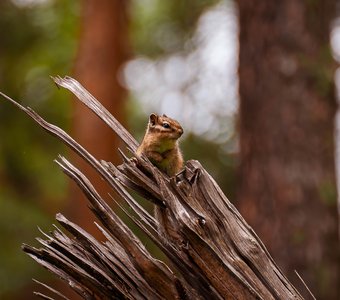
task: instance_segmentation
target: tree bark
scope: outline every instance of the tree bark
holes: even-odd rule
[[[83,1],[80,43],[74,72],[77,79],[86,86],[89,90],[120,122],[124,123],[124,99],[127,93],[118,82],[118,72],[128,57],[127,24],[128,26],[127,9],[128,1],[114,0],[89,0]],[[117,163],[119,158],[115,150],[119,145],[119,139],[91,112],[78,102],[74,102],[73,135],[76,140],[90,151],[97,159],[105,159]],[[98,231],[94,226],[90,217],[90,213],[83,200],[83,196],[76,186],[72,185],[70,189],[70,203],[69,207],[73,219],[81,226],[98,237]],[[102,192],[107,191],[106,185],[84,161],[74,156],[77,165],[82,168],[96,188]]]
[[[263,1],[259,3],[248,0],[238,0],[240,23],[240,52],[239,56],[240,94],[240,164],[239,169],[238,204],[241,212],[268,247],[275,260],[296,286],[300,286],[299,280],[294,273],[296,269],[315,294],[318,299],[339,299],[339,244],[337,232],[337,219],[334,147],[334,120],[336,109],[333,75],[335,65],[331,56],[329,41],[329,31],[331,22],[334,16],[336,1]]]

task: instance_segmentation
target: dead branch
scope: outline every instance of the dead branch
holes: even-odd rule
[[[84,230],[60,214],[56,216],[57,221],[72,238],[56,227],[50,234],[43,233],[44,239],[38,239],[42,246],[38,249],[25,244],[22,249],[40,264],[62,279],[84,299],[303,299],[279,269],[261,241],[226,197],[213,179],[198,161],[188,161],[182,173],[175,177],[170,178],[163,174],[145,158],[128,159],[122,152],[123,164],[117,167],[108,162],[100,162],[60,128],[47,122],[30,108],[26,108],[4,94],[0,93],[6,99],[22,110],[44,129],[62,141],[92,166],[120,197],[119,201],[114,199],[121,206],[122,200],[133,210],[134,216],[124,210],[131,219],[164,253],[168,259],[167,265],[153,257],[130,229],[116,214],[83,174],[64,157],[60,157],[56,161],[66,175],[76,182],[86,197],[94,214],[101,224],[97,225],[107,239],[104,243],[99,242]],[[133,153],[139,145],[132,136],[91,94],[74,79],[69,77],[62,78],[58,77],[53,79],[57,85],[68,89],[75,95],[113,130]],[[130,194],[131,189],[158,205],[166,217],[165,224],[161,224],[140,205]],[[56,296],[65,298],[60,292],[40,283]],[[39,292],[37,295],[45,299],[53,299]]]

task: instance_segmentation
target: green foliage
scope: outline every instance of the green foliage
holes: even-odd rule
[[[1,185],[0,190],[0,209],[1,213],[0,224],[0,232],[1,240],[6,242],[1,242],[0,253],[0,296],[1,298],[8,292],[16,290],[30,281],[32,277],[38,276],[43,270],[37,265],[32,262],[20,249],[20,245],[24,242],[32,242],[37,233],[36,231],[32,230],[38,223],[43,229],[50,225],[51,221],[44,212],[31,205],[29,200],[21,199],[16,198],[15,194],[10,190],[6,190]]]
[[[50,75],[63,74],[69,74],[76,44],[76,32],[77,2],[61,1],[48,1],[42,5],[28,8],[19,8],[7,1],[2,1],[0,5],[0,37],[6,41],[1,45],[0,68],[0,89],[15,99],[19,99],[36,109],[50,121],[66,127],[68,123],[70,114],[68,94],[60,93],[49,78]],[[11,106],[2,101],[0,113],[0,135],[5,143],[0,143],[0,170],[9,176],[9,183],[15,186],[18,182],[22,188],[20,192],[50,190],[40,186],[41,182],[39,179],[46,168],[46,163],[51,164],[52,152],[56,153],[64,151],[62,145],[55,140],[49,139],[44,132]]]
[[[189,1],[173,0],[169,1],[159,0],[133,0],[131,10],[131,25],[132,43],[137,54],[147,55],[153,58],[166,53],[171,53],[185,49],[187,40],[193,32],[198,18],[204,10],[218,2],[217,0],[195,0]]]
[[[228,198],[232,203],[234,201],[235,197],[236,174],[237,160],[235,155],[230,153],[227,149],[222,148],[220,144],[208,141],[193,135],[188,135],[182,144],[182,149],[186,160],[189,159],[196,159],[200,161],[202,165],[206,168],[224,191],[228,197]],[[223,146],[228,147],[228,144]]]
[[[20,250],[21,242],[32,241],[37,232],[33,230],[38,225],[43,226],[52,222],[52,216],[48,216],[50,212],[54,212],[64,198],[66,190],[66,178],[53,162],[57,154],[66,151],[61,143],[47,135],[44,131],[11,105],[1,99],[0,104],[0,231],[0,283],[0,299],[7,292],[31,282],[31,278],[37,276],[37,270],[42,271]],[[58,90],[49,78],[50,75],[64,75],[70,73],[72,61],[74,57],[77,41],[79,2],[66,0],[46,1],[41,4],[20,7],[7,0],[2,0],[0,4],[0,90],[15,99],[20,100],[37,110],[51,122],[67,128],[70,117],[69,95]]]

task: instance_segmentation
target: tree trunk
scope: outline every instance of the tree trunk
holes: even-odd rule
[[[127,28],[127,9],[128,1],[114,0],[88,0],[83,2],[81,35],[75,70],[75,77],[89,89],[89,90],[120,122],[124,123],[124,99],[126,95],[125,91],[118,82],[117,74],[128,55]],[[95,115],[78,102],[74,102],[73,137],[97,158],[112,161],[116,164],[119,160],[115,150],[119,145],[119,140]],[[90,217],[90,213],[85,204],[81,193],[78,188],[71,185],[70,206],[72,218],[81,226],[97,236],[98,231],[94,226]],[[82,168],[96,188],[102,192],[108,189],[105,184],[85,162],[74,155],[73,158],[78,166]]]
[[[239,207],[243,215],[268,247],[275,260],[293,282],[295,286],[299,286],[299,280],[293,273],[296,269],[315,294],[318,299],[338,299],[339,291],[339,246],[337,232],[337,219],[334,147],[334,119],[336,111],[336,104],[333,79],[334,63],[331,56],[329,42],[329,29],[335,10],[336,1],[273,1],[267,0],[260,3],[248,0],[238,0],[240,21],[240,55],[239,59],[240,91],[240,161],[238,195]]]

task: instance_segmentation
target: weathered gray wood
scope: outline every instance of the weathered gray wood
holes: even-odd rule
[[[173,178],[169,178],[152,165],[145,157],[130,159],[122,153],[123,164],[117,167],[108,162],[100,162],[61,129],[54,125],[50,124],[29,108],[25,108],[7,96],[0,94],[22,110],[47,131],[61,140],[94,168],[103,179],[107,181],[120,199],[113,199],[120,207],[123,201],[135,212],[133,216],[126,209],[122,209],[131,219],[164,253],[168,258],[167,265],[154,258],[135,235],[122,221],[84,175],[65,158],[60,156],[56,162],[67,175],[76,182],[87,198],[94,214],[101,223],[98,227],[106,238],[106,242],[100,243],[84,230],[61,215],[57,214],[57,221],[72,237],[66,235],[56,227],[50,234],[38,239],[42,246],[38,249],[24,244],[22,249],[40,264],[67,282],[71,288],[85,299],[303,299],[300,295],[278,268],[261,241],[226,197],[213,179],[198,161],[188,161],[182,173]],[[69,77],[63,78],[53,78],[57,84],[68,89],[105,122],[125,143],[128,148],[135,152],[138,145],[136,141],[126,129],[91,95],[75,80]],[[159,209],[166,218],[160,223],[142,207],[130,194],[131,189],[160,207]],[[50,299],[45,294],[37,293],[41,298]]]

